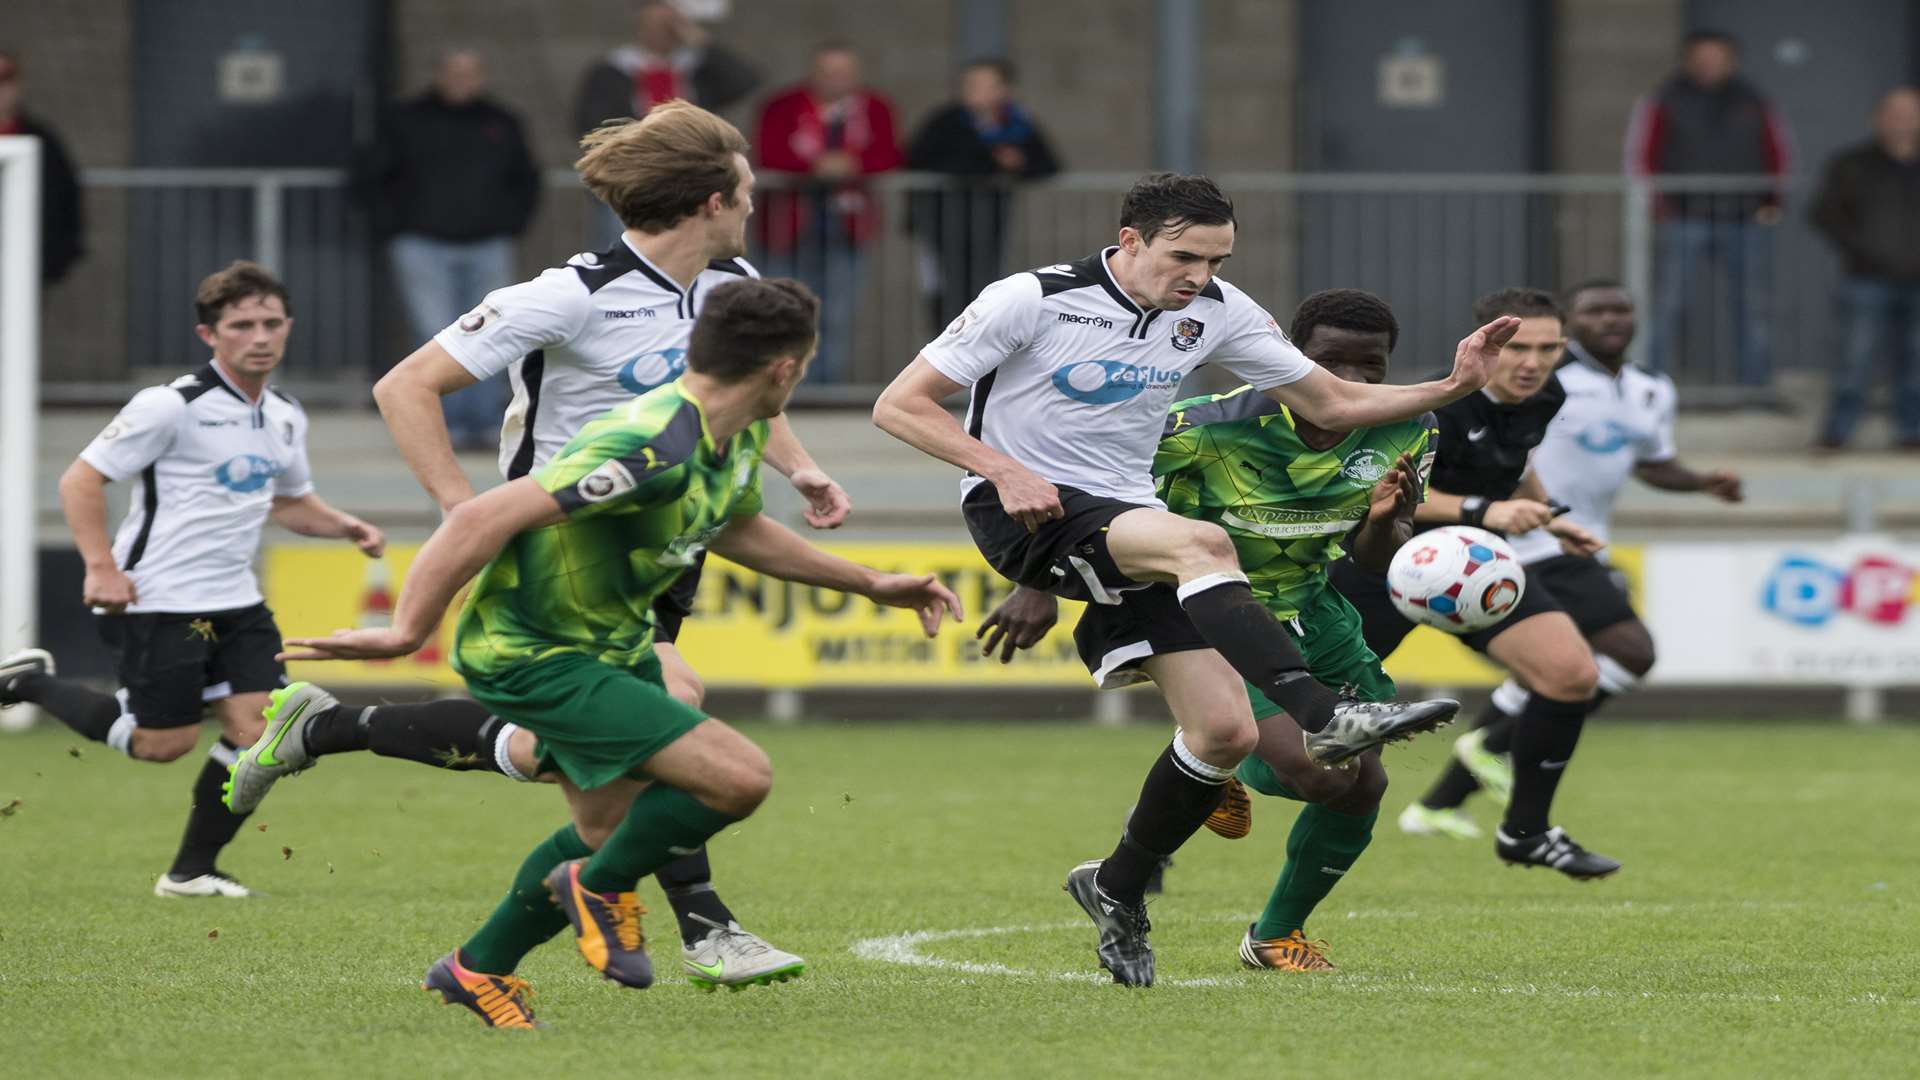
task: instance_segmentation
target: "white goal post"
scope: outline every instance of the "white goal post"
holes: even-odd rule
[[[37,571],[36,540],[39,501],[35,487],[40,380],[41,146],[37,136],[0,136],[0,656],[33,645],[37,636]],[[33,723],[33,711],[22,706],[0,714],[0,730],[19,730]]]

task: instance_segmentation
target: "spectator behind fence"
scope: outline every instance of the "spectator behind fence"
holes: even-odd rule
[[[958,100],[936,109],[922,123],[907,152],[908,169],[947,174],[955,178],[939,190],[914,193],[909,204],[909,227],[922,245],[922,288],[929,299],[933,330],[949,324],[989,284],[1005,275],[1003,260],[1011,197],[1011,181],[1044,178],[1059,171],[1059,164],[1047,140],[1027,110],[1012,97],[1015,72],[1009,61],[987,58],[970,63],[961,71]]]
[[[761,73],[741,56],[713,40],[713,35],[668,0],[641,0],[633,5],[634,42],[616,49],[586,71],[579,88],[574,111],[574,130],[583,135],[609,120],[644,117],[653,106],[680,98],[710,110],[722,110],[745,99],[762,83]],[[589,244],[597,250],[616,245],[624,226],[600,200],[592,199]]]
[[[860,58],[847,42],[827,42],[814,47],[808,82],[777,93],[763,107],[754,142],[763,170],[788,176],[765,191],[755,218],[766,274],[799,278],[819,294],[822,304],[819,352],[806,377],[811,381],[832,383],[846,380],[853,335],[853,314],[864,280],[864,247],[875,233],[880,218],[877,202],[862,178],[898,168],[902,163],[890,101],[863,85]]]
[[[1664,193],[1656,202],[1659,218],[1656,308],[1649,361],[1655,372],[1672,368],[1683,347],[1683,320],[1688,312],[1717,311],[1710,282],[1700,280],[1701,263],[1713,260],[1725,276],[1730,302],[1738,381],[1746,386],[1767,386],[1772,378],[1768,303],[1771,285],[1771,227],[1781,219],[1780,197],[1777,182],[1742,190]],[[1787,170],[1786,132],[1776,109],[1753,85],[1738,75],[1738,45],[1730,35],[1716,31],[1695,31],[1685,38],[1679,70],[1637,107],[1628,135],[1628,169],[1633,174],[1658,178],[1707,174],[1771,175],[1777,181]]]
[[[10,54],[0,52],[0,136],[34,136],[40,138],[41,206],[41,281],[48,286],[62,279],[83,254],[81,197],[73,165],[59,137],[42,122],[23,111],[24,86],[19,62]]]
[[[424,341],[457,321],[489,292],[517,280],[513,238],[525,229],[538,199],[539,178],[516,115],[485,96],[488,75],[482,58],[472,51],[456,50],[441,56],[429,91],[395,108],[377,145],[358,165],[357,186],[371,207],[377,231],[390,238],[389,250],[414,341]],[[443,410],[454,445],[464,450],[495,447],[509,391],[504,379],[495,377],[446,397]]]
[[[1838,296],[1844,344],[1832,380],[1831,401],[1818,445],[1826,449],[1845,447],[1864,410],[1875,367],[1883,355],[1891,360],[1895,385],[1894,418],[1900,446],[1920,451],[1920,88],[1902,87],[1887,93],[1874,114],[1875,138],[1831,157],[1811,215],[1814,224],[1829,238],[1843,260],[1845,274]]]

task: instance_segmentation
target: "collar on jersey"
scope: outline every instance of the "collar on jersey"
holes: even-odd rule
[[[252,428],[265,428],[264,406],[270,391],[264,384],[258,401],[252,400],[229,379],[217,361],[210,359],[197,375],[203,382],[220,387],[250,409],[252,413]]]
[[[1161,309],[1143,309],[1119,286],[1107,261],[1111,255],[1119,250],[1117,245],[1111,245],[1086,258],[1068,264],[1078,276],[1100,285],[1110,298],[1133,319],[1127,337],[1145,339],[1152,322],[1162,314]]]
[[[689,287],[682,289],[671,277],[661,270],[633,245],[623,232],[621,236],[621,243],[633,257],[640,272],[662,289],[672,292],[678,297],[677,308],[677,318],[693,318],[694,300],[698,285],[698,276]]]
[[[1566,348],[1568,361],[1587,367],[1603,377],[1618,381],[1623,375],[1628,365],[1625,361],[1617,371],[1610,369],[1591,355],[1575,340],[1569,339]]]

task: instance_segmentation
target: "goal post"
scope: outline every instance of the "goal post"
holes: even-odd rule
[[[41,141],[34,136],[0,136],[0,509],[0,608],[0,656],[34,645],[37,634],[37,555],[38,499],[35,485],[40,387]],[[31,725],[34,712],[22,706],[0,714],[0,730],[18,730]]]

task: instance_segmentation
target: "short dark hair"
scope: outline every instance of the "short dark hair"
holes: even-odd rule
[[[1739,48],[1739,41],[1732,33],[1716,28],[1700,28],[1688,32],[1683,39],[1681,49],[1683,54],[1699,44],[1720,44],[1737,52]]]
[[[204,278],[196,288],[195,307],[198,324],[211,327],[217,325],[226,308],[248,298],[278,298],[289,318],[293,313],[289,294],[284,284],[264,266],[248,260],[236,260],[225,268]]]
[[[1400,327],[1389,305],[1383,298],[1363,290],[1342,288],[1323,290],[1312,294],[1301,301],[1294,315],[1289,336],[1297,346],[1303,347],[1317,327],[1322,326],[1364,333],[1387,333],[1389,353],[1397,345]]]
[[[812,351],[817,337],[819,300],[805,284],[786,278],[736,280],[719,286],[708,293],[691,333],[687,362],[690,370],[730,383],[748,378],[778,358],[788,356],[804,358]]]
[[[995,71],[1002,81],[1012,87],[1017,81],[1017,68],[1012,61],[1002,57],[985,56],[971,59],[962,66],[961,71],[963,75],[970,71],[983,68]]]
[[[1584,279],[1563,293],[1563,306],[1571,311],[1581,294],[1587,291],[1605,289],[1615,289],[1625,291],[1625,286],[1617,279],[1602,276]]]
[[[1162,172],[1140,177],[1124,196],[1119,225],[1135,229],[1148,243],[1163,232],[1176,236],[1191,225],[1229,225],[1235,223],[1233,203],[1212,179],[1204,176]]]
[[[1477,324],[1483,325],[1501,316],[1514,316],[1522,318],[1550,316],[1565,322],[1565,311],[1549,290],[1523,286],[1505,288],[1484,295],[1475,302],[1472,314]]]

